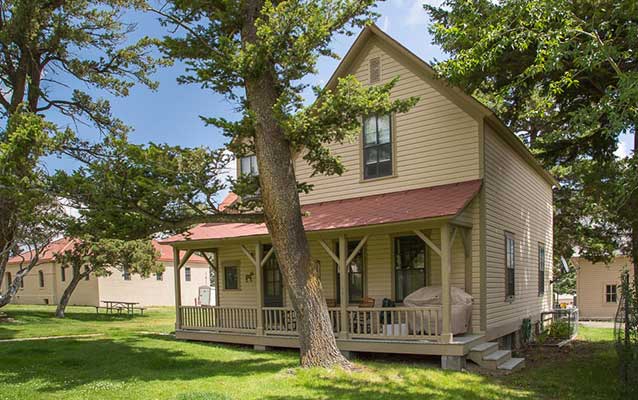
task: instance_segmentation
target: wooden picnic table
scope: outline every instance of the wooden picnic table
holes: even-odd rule
[[[114,301],[107,300],[101,302],[105,304],[106,313],[113,313],[114,309],[119,313],[126,309],[127,314],[134,314],[135,306],[139,304],[138,302]],[[140,310],[144,310],[141,307]]]

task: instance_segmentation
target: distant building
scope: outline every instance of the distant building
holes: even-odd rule
[[[631,259],[626,256],[617,256],[610,264],[596,263],[577,257],[572,259],[577,271],[577,296],[576,300],[580,315],[580,319],[605,320],[612,320],[615,316],[620,298],[620,278],[622,271],[626,269],[632,271]]]
[[[128,275],[115,269],[110,276],[98,277],[90,275],[88,280],[83,280],[79,283],[70,300],[69,305],[84,305],[97,306],[104,300],[139,302],[143,306],[170,306],[175,304],[175,291],[172,247],[152,241],[160,255],[159,259],[165,267],[163,274],[153,274],[146,279],[134,274]],[[37,266],[24,278],[23,285],[12,300],[13,304],[57,304],[72,276],[72,268],[64,268],[54,260],[54,255],[73,247],[73,241],[65,237],[53,242],[45,249]],[[210,268],[205,259],[193,255],[181,271],[181,301],[192,306],[197,303],[199,286],[210,286]],[[10,259],[6,269],[3,285],[9,285],[19,268],[20,263],[29,258],[30,254],[26,253]]]

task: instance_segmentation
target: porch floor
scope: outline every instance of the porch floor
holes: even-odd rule
[[[481,334],[464,334],[454,336],[452,342],[444,344],[434,340],[411,340],[376,338],[372,339],[366,338],[336,338],[337,344],[340,349],[346,351],[406,354],[410,354],[458,356],[464,356],[468,354],[471,348],[485,341],[485,336]],[[199,341],[271,347],[294,348],[299,348],[298,336],[288,335],[258,335],[251,333],[221,332],[211,330],[181,329],[175,333],[177,339]]]

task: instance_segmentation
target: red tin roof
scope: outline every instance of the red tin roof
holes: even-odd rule
[[[71,239],[65,237],[52,242],[45,248],[40,257],[38,263],[54,262],[54,255],[72,249],[77,240]],[[173,250],[171,246],[153,240],[152,243],[155,248],[160,254],[158,261],[167,262],[173,262]],[[22,262],[27,263],[31,260],[32,254],[31,252],[25,252],[18,256],[11,257],[8,261],[8,264],[15,265],[22,263]],[[206,263],[205,259],[196,255],[192,255],[189,259],[189,263]]]
[[[478,192],[481,186],[481,180],[473,180],[464,182],[376,195],[306,205],[302,207],[304,214],[303,221],[306,232],[340,229],[418,220],[438,217],[455,216],[465,208]],[[171,243],[184,241],[220,239],[264,235],[268,233],[265,224],[233,223],[205,223],[197,226],[185,233],[165,239],[161,243]]]

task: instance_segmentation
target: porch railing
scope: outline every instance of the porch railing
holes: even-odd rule
[[[234,332],[254,332],[257,326],[257,312],[256,308],[250,307],[212,307],[180,306],[181,326],[184,329],[211,330]]]
[[[352,307],[347,308],[347,317],[348,325],[345,330],[348,337],[353,338],[367,338],[407,340],[433,340],[439,338],[441,326],[441,312],[440,307],[429,307],[364,308]],[[181,329],[208,330],[226,332],[257,333],[257,309],[253,307],[206,307],[180,306]],[[263,315],[263,329],[265,335],[279,335],[292,336],[297,335],[298,321],[295,311],[291,308],[283,307],[267,307],[262,309]],[[329,308],[329,314],[334,334],[339,334],[342,330],[340,308]]]

